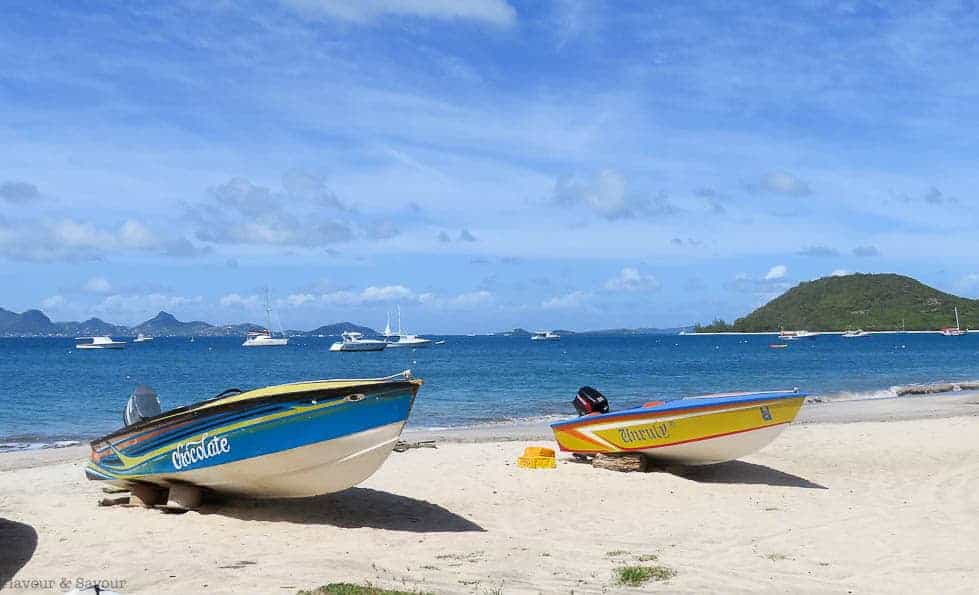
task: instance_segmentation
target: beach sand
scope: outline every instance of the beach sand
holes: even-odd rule
[[[557,470],[518,469],[514,461],[526,445],[552,442],[525,439],[541,428],[509,434],[502,427],[474,442],[452,442],[460,434],[444,434],[437,450],[419,449],[393,455],[380,471],[361,486],[336,495],[294,501],[222,503],[180,515],[136,508],[99,508],[100,485],[82,477],[83,447],[0,455],[0,577],[56,582],[53,588],[28,592],[64,592],[59,579],[104,580],[123,593],[285,593],[341,581],[439,593],[587,593],[656,590],[675,592],[974,592],[979,580],[979,398],[973,393],[954,396],[806,405],[800,419],[767,448],[740,461],[683,472],[621,473],[592,468],[560,456]],[[634,564],[666,566],[677,574],[666,582],[652,581],[640,588],[617,586],[614,569]]]

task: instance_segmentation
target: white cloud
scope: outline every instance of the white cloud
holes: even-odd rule
[[[88,293],[103,294],[107,294],[112,291],[112,287],[108,280],[103,277],[91,277],[82,287],[82,291]]]
[[[66,304],[66,301],[64,297],[60,295],[56,295],[43,299],[41,302],[41,307],[45,309],[57,308],[62,306]]]
[[[783,265],[776,265],[771,267],[765,276],[764,279],[768,281],[774,280],[778,280],[784,278],[788,270],[787,266]]]
[[[577,290],[567,294],[553,297],[541,303],[541,309],[565,309],[578,308],[584,305],[590,299],[591,295],[583,291]]]
[[[769,192],[799,197],[811,194],[811,190],[808,183],[789,173],[782,171],[775,171],[767,174],[763,177],[760,183],[760,188]]]
[[[128,220],[120,227],[118,237],[121,245],[128,248],[139,249],[151,249],[157,247],[160,242],[148,227],[136,220]]]
[[[851,271],[850,271],[843,269],[837,269],[833,271],[832,272],[830,276],[836,277],[841,276],[846,276],[852,274]]]
[[[609,169],[599,171],[594,177],[587,177],[567,175],[559,177],[555,182],[550,201],[553,205],[564,206],[584,206],[603,218],[610,220],[630,219],[646,216],[666,216],[678,214],[681,210],[670,202],[664,194],[651,195],[630,190],[625,177],[619,172]]]
[[[621,270],[617,276],[607,281],[604,285],[607,290],[612,291],[624,291],[628,292],[647,291],[657,291],[661,286],[659,282],[654,276],[641,273],[637,268],[631,267],[626,267]]]
[[[312,303],[316,301],[316,297],[309,293],[300,293],[298,294],[290,294],[285,300],[287,304],[294,307],[298,307],[308,303]]]
[[[140,322],[162,310],[170,312],[181,307],[192,306],[198,306],[204,303],[204,299],[200,296],[188,297],[154,292],[146,294],[115,294],[106,297],[92,308],[95,313],[107,320],[116,320],[131,323]]]
[[[223,307],[254,308],[258,306],[261,302],[259,296],[255,295],[243,296],[237,293],[223,295],[219,300],[219,304]]]
[[[503,0],[354,0],[281,0],[284,4],[309,17],[325,17],[359,23],[363,23],[387,16],[407,16],[440,20],[466,20],[507,27],[516,22],[516,10]]]
[[[68,218],[52,221],[25,220],[7,221],[0,218],[0,256],[18,260],[47,262],[52,261],[72,261],[101,260],[112,254],[131,252],[153,253],[174,257],[190,257],[202,253],[200,249],[183,237],[161,239],[146,225],[131,218],[116,228],[96,225],[90,222]]]

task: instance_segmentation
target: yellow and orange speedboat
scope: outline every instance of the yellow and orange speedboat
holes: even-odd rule
[[[664,402],[649,403],[645,406],[609,413],[595,413],[550,425],[562,451],[585,454],[639,452],[656,461],[685,465],[706,465],[733,460],[759,450],[771,442],[797,415],[807,394],[797,390],[715,394]]]

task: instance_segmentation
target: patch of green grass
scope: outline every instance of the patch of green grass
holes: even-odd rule
[[[365,586],[346,583],[331,583],[312,590],[299,590],[296,595],[431,595],[418,592],[412,592],[386,589],[375,587],[369,584]]]
[[[655,566],[628,566],[620,567],[615,570],[618,585],[633,586],[640,586],[651,580],[662,581],[666,581],[676,576],[676,571],[666,566],[657,565]]]
[[[658,560],[658,555],[654,554],[642,554],[638,556],[638,561],[643,562],[655,561]]]
[[[626,550],[612,550],[607,552],[606,551],[606,556],[611,558],[612,557],[619,557],[631,554]]]

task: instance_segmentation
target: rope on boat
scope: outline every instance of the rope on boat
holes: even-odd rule
[[[415,442],[407,442],[399,440],[396,443],[393,449],[396,452],[404,452],[410,449],[425,448],[437,448],[436,441],[432,440]]]

